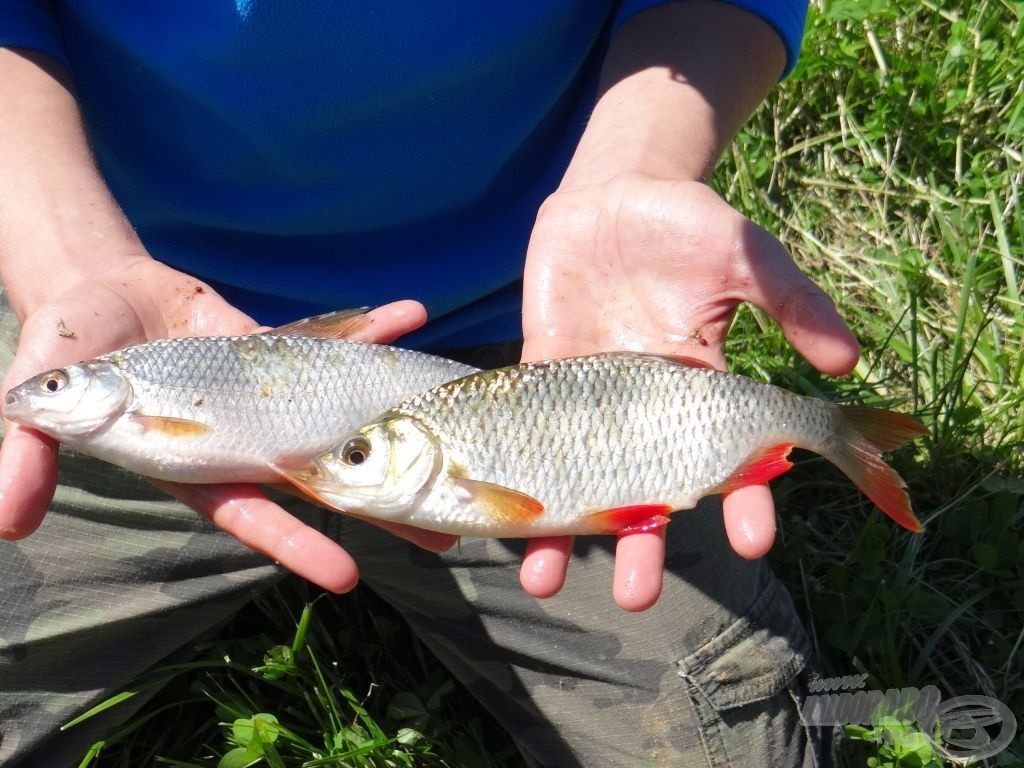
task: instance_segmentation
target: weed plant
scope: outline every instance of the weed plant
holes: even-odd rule
[[[773,325],[755,310],[742,309],[726,350],[735,369],[807,394],[915,411],[927,424],[930,435],[890,457],[905,479],[927,532],[918,536],[897,529],[825,461],[809,456],[775,484],[780,533],[771,560],[797,598],[824,676],[867,674],[868,689],[938,686],[944,696],[987,695],[1024,714],[1024,464],[1024,311],[1019,288],[1024,275],[1024,214],[1019,201],[1024,163],[1024,59],[1021,30],[1024,2],[1007,0],[937,3],[926,0],[819,0],[813,3],[801,62],[736,140],[712,182],[727,200],[783,240],[800,264],[831,294],[862,342],[864,354],[853,376],[826,380],[795,355]],[[193,664],[157,672],[138,689],[160,682],[165,689],[85,764],[204,766],[520,766],[512,744],[387,608],[367,592],[309,604],[305,588],[290,580],[236,618]],[[886,745],[872,726],[849,729],[842,759],[850,766],[936,766],[944,764],[941,741],[922,750],[913,733]],[[1024,743],[1020,736],[990,764],[1024,764]]]

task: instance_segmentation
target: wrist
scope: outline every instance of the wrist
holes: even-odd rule
[[[8,191],[0,197],[0,276],[19,319],[58,292],[95,273],[106,271],[145,254],[144,248],[106,186],[92,156],[79,112],[61,67],[44,55],[0,49],[0,74],[9,87],[0,92],[0,114],[15,116],[0,122],[0,146],[5,146],[4,161],[0,166],[0,188]]]
[[[776,32],[757,16],[724,3],[694,1],[657,6],[627,21],[613,39],[603,70],[598,100],[565,178],[570,186],[601,182],[623,174],[641,174],[664,179],[706,181],[723,150],[776,82],[786,63],[786,49]]]

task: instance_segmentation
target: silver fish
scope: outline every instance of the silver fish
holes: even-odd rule
[[[622,532],[651,529],[664,524],[670,511],[693,507],[701,497],[767,481],[791,467],[786,457],[795,445],[829,458],[893,519],[910,530],[921,530],[899,477],[879,456],[925,432],[920,422],[901,414],[869,408],[837,405],[680,360],[630,353],[609,354],[520,365],[473,374],[406,399],[315,460],[308,468],[282,473],[304,492],[335,509],[450,533],[501,537]]]
[[[173,338],[136,345],[88,361],[45,372],[9,390],[4,401],[4,417],[51,436],[71,448],[156,479],[194,483],[233,482],[281,482],[276,468],[300,467],[374,415],[410,394],[475,371],[472,367],[427,354],[389,346],[361,343],[340,338],[359,324],[349,311],[296,322],[275,331],[242,336]]]

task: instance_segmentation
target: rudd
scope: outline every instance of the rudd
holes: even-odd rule
[[[5,396],[4,417],[49,435],[72,448],[156,479],[196,483],[219,482],[280,482],[272,466],[297,468],[378,413],[410,394],[477,370],[442,358],[388,346],[360,343],[341,339],[366,323],[357,312],[341,312],[291,323],[272,332],[232,337],[201,337],[160,340],[130,347],[92,360],[43,373],[11,389]]]
[[[898,447],[927,431],[918,421],[906,415],[862,407],[840,406],[804,397],[741,376],[693,366],[693,362],[633,353],[612,353],[482,371],[406,399],[315,460],[309,468],[281,472],[306,494],[335,509],[455,534],[503,537],[630,532],[664,525],[671,510],[692,508],[701,497],[767,481],[791,467],[786,457],[795,445],[818,453],[834,463],[889,516],[908,530],[921,531],[900,478],[882,459],[880,453]]]

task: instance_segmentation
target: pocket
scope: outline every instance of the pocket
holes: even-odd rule
[[[831,730],[804,727],[799,717],[801,681],[809,662],[810,645],[797,616],[790,596],[773,577],[747,611],[718,635],[677,662],[678,673],[688,684],[710,766],[829,766],[833,740]]]

